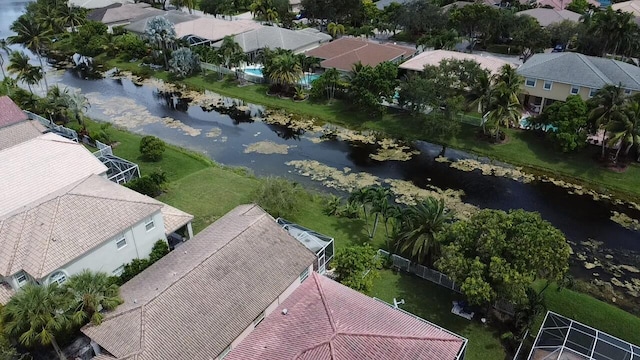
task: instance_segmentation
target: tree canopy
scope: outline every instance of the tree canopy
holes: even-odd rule
[[[469,301],[475,304],[488,304],[500,298],[517,304],[526,301],[526,290],[535,279],[546,279],[550,281],[560,281],[568,270],[568,263],[570,248],[563,233],[541,218],[539,214],[520,210],[514,210],[507,213],[499,210],[481,210],[468,220],[459,221],[445,228],[439,237],[442,244],[442,256],[434,263],[438,269],[449,276],[459,285]]]
[[[563,152],[569,152],[586,146],[587,132],[587,116],[588,110],[587,105],[579,95],[572,95],[567,97],[566,102],[556,102],[546,107],[542,113],[535,122],[543,126],[553,126],[556,130],[548,131],[549,137]]]
[[[365,246],[351,246],[338,250],[333,260],[333,265],[339,282],[356,290],[363,292],[369,291],[373,285],[373,281],[377,275],[377,270],[380,266],[380,261],[377,256],[376,250],[366,244]]]

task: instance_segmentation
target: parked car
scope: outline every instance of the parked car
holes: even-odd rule
[[[566,49],[566,45],[562,44],[557,44],[552,51],[553,52],[555,53],[560,52],[564,52]]]

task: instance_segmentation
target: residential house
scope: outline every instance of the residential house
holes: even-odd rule
[[[478,3],[483,4],[487,6],[494,7],[499,7],[501,2],[502,1],[496,0],[485,0],[481,1],[472,2],[466,1],[456,1],[452,3],[442,6],[441,9],[445,12],[452,10],[454,8],[461,8],[469,5]]]
[[[82,330],[102,352],[101,359],[147,359],[162,360],[188,359],[199,360],[222,359],[245,338],[313,273],[314,254],[280,227],[270,215],[256,205],[240,205],[197,234],[194,238],[149,267],[120,288],[124,304],[106,314],[102,324],[85,326]]]
[[[106,7],[114,4],[123,3],[127,3],[129,4],[134,3],[134,0],[69,0],[69,4],[74,6],[78,6],[87,9],[97,9]]]
[[[396,63],[400,63],[414,56],[417,51],[416,49],[391,43],[385,43],[381,44],[359,38],[347,37],[343,37],[309,51],[305,52],[305,56],[316,57],[322,60],[320,66],[325,69],[334,68],[343,72],[350,72],[355,64],[359,63],[374,67],[383,62],[387,61]]]
[[[124,27],[127,31],[135,34],[140,36],[144,36],[147,24],[149,20],[157,16],[161,16],[165,18],[175,26],[183,22],[192,21],[198,19],[197,15],[190,14],[175,10],[170,10],[172,11],[167,11],[160,15],[147,16],[138,18],[134,20],[129,24]],[[182,37],[176,33],[176,34],[177,39]]]
[[[546,27],[552,24],[560,23],[565,20],[573,22],[578,23],[581,17],[581,15],[572,11],[564,9],[560,10],[556,9],[544,8],[535,8],[522,11],[516,13],[516,15],[521,16],[525,15],[532,17],[537,20],[542,27]]]
[[[0,253],[0,302],[6,302],[12,293],[31,281],[38,283],[63,282],[70,276],[86,269],[116,274],[122,271],[123,265],[134,259],[147,257],[156,241],[163,240],[177,232],[173,237],[183,240],[192,236],[191,224],[192,216],[188,214],[108,180],[108,168],[82,145],[52,133],[48,133],[0,150],[0,179],[3,185],[0,189]]]
[[[238,43],[248,57],[250,62],[254,62],[261,50],[267,48],[273,50],[278,49],[283,49],[290,50],[295,53],[300,53],[317,47],[331,40],[331,36],[312,28],[308,28],[300,30],[293,30],[272,26],[264,26],[258,29],[248,31],[234,36],[234,41]],[[221,47],[222,40],[213,44],[214,47]]]
[[[624,95],[630,95],[640,92],[640,68],[633,65],[612,59],[596,57],[570,52],[536,54],[516,70],[525,79],[521,94],[522,102],[532,113],[540,113],[545,106],[557,101],[565,101],[569,95],[580,95],[585,101],[593,96],[598,90],[606,85],[620,85],[624,90]]]
[[[290,360],[297,359],[336,360],[340,359],[357,360],[375,359],[379,360],[416,359],[458,360],[464,358],[467,339],[376,299],[367,296],[319,274],[314,273],[268,316],[260,324],[255,330],[225,357],[225,360],[267,359]]]
[[[614,11],[618,11],[631,13],[634,15],[636,23],[640,26],[640,0],[631,0],[629,1],[619,2],[611,5],[611,7]]]
[[[558,10],[562,10],[566,8],[573,0],[519,0],[521,4],[526,5],[534,5],[540,8],[550,8]],[[599,1],[595,0],[586,0],[590,5],[598,9],[601,5]]]
[[[640,346],[632,344],[591,327],[556,313],[548,311],[543,321],[528,357],[529,360],[536,360],[540,359],[551,360],[574,359],[596,360],[603,359],[622,359],[635,360],[640,359]]]
[[[437,66],[444,60],[467,60],[477,62],[481,68],[487,70],[492,74],[498,73],[503,66],[506,65],[514,66],[514,64],[502,59],[496,57],[479,54],[463,53],[454,51],[442,50],[435,50],[431,51],[426,51],[419,54],[400,65],[399,68],[407,70],[411,72],[422,72],[427,65],[433,66]]]
[[[13,146],[40,136],[48,130],[44,126],[37,121],[31,120],[27,116],[8,96],[0,96],[0,151]]]
[[[141,2],[133,4],[129,4],[115,3],[102,8],[92,10],[88,13],[87,17],[89,20],[101,22],[106,25],[111,29],[114,27],[126,25],[137,19],[146,18],[162,15],[166,12],[165,11],[151,7],[151,4]]]

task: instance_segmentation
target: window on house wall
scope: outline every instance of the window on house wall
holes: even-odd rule
[[[123,235],[121,238],[116,241],[116,245],[118,250],[124,248],[127,244],[126,238]]]
[[[145,225],[146,231],[154,230],[153,229],[155,228],[155,224],[154,223],[153,218],[149,218],[145,221]]]
[[[57,283],[58,285],[62,285],[65,281],[66,283],[67,278],[66,274],[61,271],[58,271],[56,272],[50,276],[50,283]]]
[[[551,90],[552,88],[553,83],[550,81],[545,81],[543,86],[544,90]]]
[[[575,85],[572,85],[570,92],[570,94],[575,95],[577,95],[579,93],[580,87]]]
[[[536,87],[536,79],[534,79],[526,78],[528,79],[524,81],[525,86],[532,87]]]
[[[27,273],[21,272],[15,275],[15,279],[19,287],[25,286],[28,281],[28,278],[26,274]]]
[[[229,353],[231,350],[231,346],[229,346],[223,350],[220,354],[219,356],[218,354],[217,360],[221,360],[225,358]]]
[[[255,327],[263,321],[265,317],[265,314],[263,310],[254,320],[253,323],[254,327]]]
[[[590,90],[589,97],[591,97],[595,96],[595,95],[599,89],[591,88]]]
[[[122,265],[115,269],[112,273],[114,276],[119,276],[123,273],[124,269],[124,265]]]
[[[299,275],[300,281],[301,283],[305,281],[308,278],[309,274],[309,269],[308,267]]]

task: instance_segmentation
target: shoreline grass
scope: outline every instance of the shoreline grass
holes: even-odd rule
[[[632,163],[624,173],[616,172],[606,169],[593,159],[599,150],[595,148],[587,148],[572,154],[564,154],[553,149],[550,143],[542,139],[534,132],[507,128],[508,142],[501,145],[492,145],[476,136],[477,127],[462,123],[462,129],[458,136],[448,141],[447,146],[514,165],[523,167],[534,173],[557,177],[589,188],[599,192],[610,193],[623,200],[640,201],[640,164]],[[389,112],[377,120],[351,109],[343,101],[335,100],[330,103],[298,102],[266,95],[267,85],[252,85],[239,87],[235,84],[222,81],[212,81],[212,77],[205,75],[197,75],[176,82],[198,90],[207,90],[252,103],[280,109],[312,118],[322,123],[329,123],[357,130],[374,130],[401,139],[430,141],[415,131],[422,126],[415,119],[405,113]],[[141,69],[137,62],[127,62],[116,59],[105,60],[108,68],[117,68],[139,74]],[[166,71],[150,72],[153,76],[169,82],[169,75]]]

